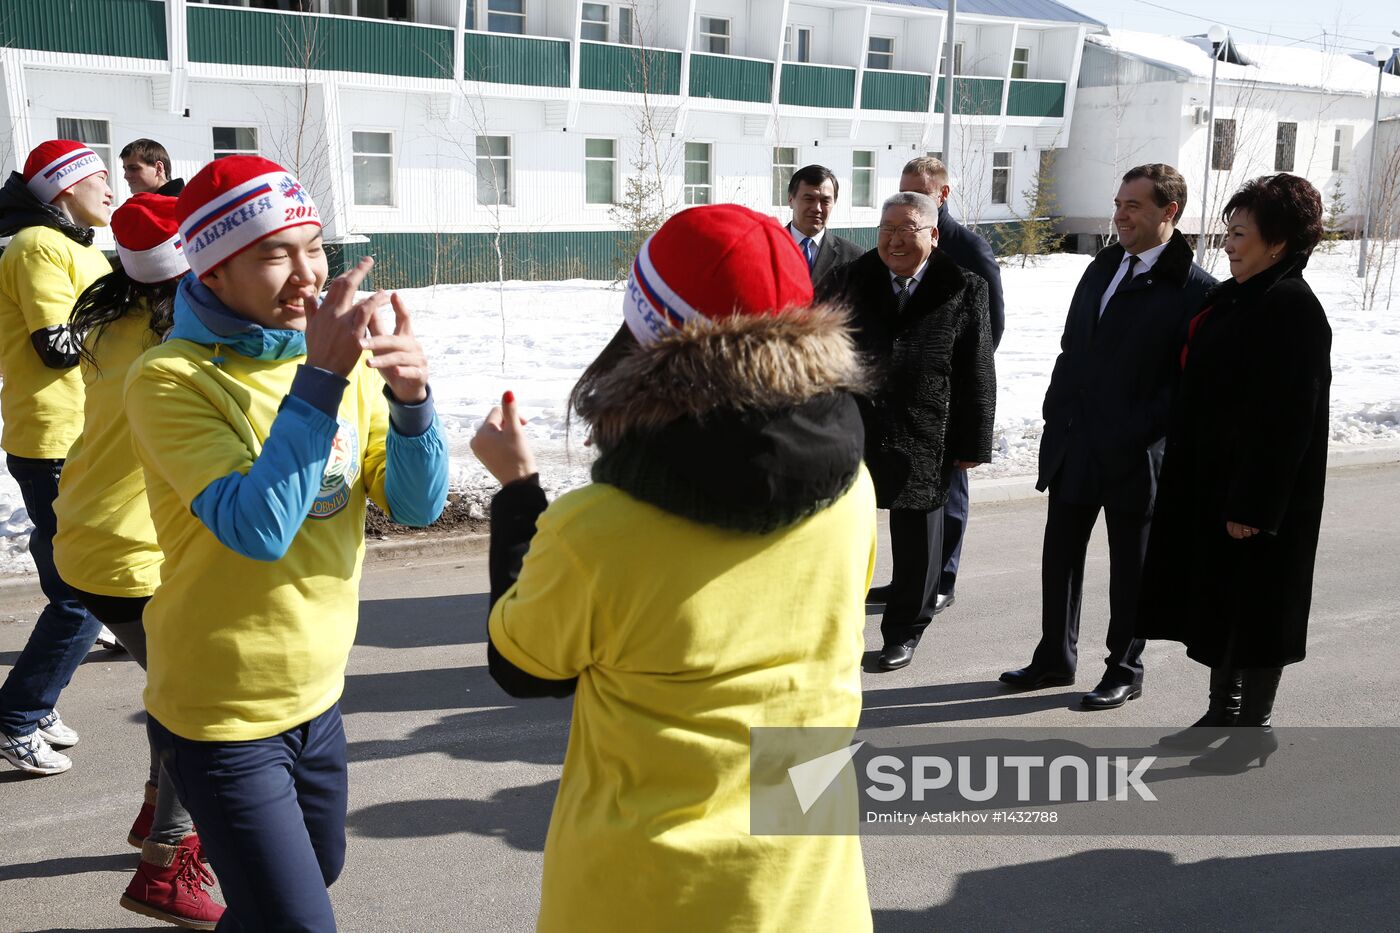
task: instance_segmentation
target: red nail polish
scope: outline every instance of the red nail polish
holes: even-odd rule
[[[503,403],[508,404],[514,403],[515,399],[513,392],[508,390],[504,393],[503,398]]]

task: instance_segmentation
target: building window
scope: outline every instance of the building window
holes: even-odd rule
[[[468,30],[477,30],[477,0],[467,0],[465,18],[465,28]]]
[[[787,203],[787,194],[788,184],[797,167],[797,149],[793,147],[773,147],[772,186],[773,206],[780,206]]]
[[[873,207],[875,184],[874,151],[868,150],[855,150],[853,154],[852,203],[853,207]]]
[[[711,144],[689,142],[685,144],[684,197],[686,205],[701,205],[711,203],[712,186],[711,181]]]
[[[785,27],[784,37],[783,60],[792,62],[807,63],[811,61],[811,43],[812,31],[810,27],[796,26],[790,24]]]
[[[867,68],[889,70],[894,68],[894,38],[888,37],[870,36],[867,55]]]
[[[1296,149],[1297,123],[1289,122],[1281,122],[1277,125],[1276,148],[1274,170],[1278,172],[1292,172],[1294,169]]]
[[[507,206],[512,204],[510,138],[505,136],[476,136],[477,204],[492,206]]]
[[[588,205],[610,205],[616,203],[615,186],[617,160],[616,153],[616,141],[612,139],[585,139],[585,200]]]
[[[606,4],[590,3],[582,3],[582,11],[581,38],[586,41],[607,42],[609,30],[609,8]]]
[[[954,75],[963,74],[963,62],[964,42],[956,42],[954,45]],[[940,75],[947,75],[947,57],[946,52],[940,56],[939,71]]]
[[[487,30],[491,32],[524,35],[526,22],[525,9],[525,0],[487,0]]]
[[[233,155],[258,155],[257,131],[256,127],[224,127],[214,126],[212,130],[213,158],[218,159]]]
[[[940,151],[926,151],[926,156],[937,159],[941,162],[943,161],[943,153]]]
[[[413,21],[413,7],[412,0],[330,0],[325,11],[334,14],[401,21]],[[313,4],[308,0],[288,0],[288,2],[275,2],[265,5],[273,8],[299,10],[305,12],[320,12],[320,10],[308,9]]]
[[[1348,126],[1340,126],[1335,129],[1331,170],[1339,172],[1348,170],[1352,146],[1352,128]]]
[[[1012,153],[1004,151],[993,152],[993,161],[991,185],[991,201],[995,204],[1008,204],[1011,182]]]
[[[57,138],[71,140],[85,144],[97,154],[109,171],[109,185],[112,184],[112,169],[113,165],[109,122],[104,120],[58,117],[57,122]]]
[[[1214,133],[1212,153],[1212,169],[1221,170],[1232,170],[1235,153],[1236,129],[1236,121],[1232,119],[1216,119],[1214,123]]]
[[[618,8],[618,43],[630,45],[636,43],[635,16],[635,7],[625,5]]]
[[[354,204],[364,206],[393,206],[393,134],[382,132],[352,132],[352,155],[353,197]]]
[[[1029,79],[1030,51],[1029,47],[1018,47],[1013,49],[1013,56],[1010,75],[1012,79]]]
[[[730,23],[728,19],[700,16],[699,45],[697,51],[715,54],[729,54],[730,48]]]

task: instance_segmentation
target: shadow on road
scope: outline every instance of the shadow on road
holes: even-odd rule
[[[1017,716],[1051,709],[1078,708],[1080,691],[1015,691],[993,680],[925,685],[865,691],[861,726],[865,728],[944,723]]]
[[[488,594],[473,594],[364,601],[360,603],[360,620],[355,642],[361,646],[392,648],[411,648],[485,643]]]
[[[68,857],[48,859],[30,863],[7,865],[0,865],[0,882],[54,878],[90,872],[108,871],[129,874],[135,870],[140,857],[134,849],[125,853]]]
[[[362,808],[348,816],[347,827],[352,834],[377,838],[423,838],[461,833],[500,838],[514,848],[527,851],[543,851],[548,825],[558,787],[558,780],[532,785],[497,790],[489,800],[433,799],[385,803]]]

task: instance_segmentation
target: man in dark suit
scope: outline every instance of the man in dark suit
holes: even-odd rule
[[[981,277],[988,284],[990,321],[993,349],[998,346],[1005,326],[1004,307],[1000,268],[990,244],[980,235],[965,227],[952,217],[947,204],[951,189],[947,168],[941,160],[931,157],[919,157],[904,165],[899,190],[923,193],[933,198],[939,204],[938,225],[938,248],[962,268]],[[953,474],[944,511],[944,531],[940,558],[942,567],[935,612],[941,612],[954,602],[957,577],[969,513],[969,485],[967,471],[957,471]]]
[[[952,474],[990,460],[996,390],[986,282],[964,271],[936,246],[938,207],[932,198],[913,192],[893,195],[883,205],[877,247],[826,277],[818,288],[818,299],[842,301],[852,308],[852,327],[859,349],[873,361],[875,385],[859,401],[866,434],[865,458],[875,486],[878,507],[888,509],[893,570],[881,626],[883,645],[877,666],[885,671],[906,667],[934,613],[939,577],[944,504]]]
[[[1085,555],[1092,530],[1101,509],[1107,521],[1110,567],[1110,613],[1105,674],[1096,688],[1081,699],[1084,709],[1111,709],[1142,695],[1142,640],[1133,637],[1141,576],[1171,402],[1179,376],[1179,359],[1187,325],[1215,281],[1192,260],[1192,248],[1174,226],[1186,206],[1187,186],[1180,174],[1168,164],[1147,164],[1126,172],[1115,200],[1114,224],[1119,241],[1096,255],[1075,290],[1044,405],[1045,426],[1040,445],[1038,490],[1050,489],[1042,561],[1042,636],[1029,666],[1001,674],[1002,682],[1024,689],[1074,682]]]
[[[826,226],[839,196],[839,183],[831,171],[822,165],[808,165],[796,171],[789,180],[788,191],[792,218],[787,228],[807,260],[812,281],[815,285],[834,269],[858,258],[865,252],[860,246],[827,230]]]

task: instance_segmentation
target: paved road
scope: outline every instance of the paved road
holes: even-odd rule
[[[369,567],[363,588],[363,619],[344,698],[351,763],[349,866],[332,893],[343,930],[512,931],[533,929],[541,852],[567,734],[568,702],[519,703],[498,692],[485,673],[485,559],[441,557]],[[1400,928],[1400,839],[1393,837],[996,837],[868,837],[865,852],[877,930],[1316,930]],[[1115,713],[1080,713],[1074,688],[1010,695],[993,683],[999,671],[1026,662],[1038,628],[1038,568],[1044,501],[977,506],[956,606],[939,619],[909,670],[866,677],[866,721],[872,724],[1175,725],[1193,720],[1204,700],[1204,672],[1169,644],[1148,648],[1146,697]],[[124,839],[139,800],[146,750],[138,712],[140,672],[128,659],[98,651],[81,668],[61,704],[65,719],[82,732],[72,772],[40,780],[0,771],[0,803],[9,815],[0,850],[0,930],[145,929],[148,924],[116,903],[137,858]],[[1400,725],[1400,630],[1393,608],[1400,602],[1400,466],[1342,468],[1331,473],[1309,660],[1287,671],[1275,720],[1294,725]],[[1091,548],[1085,605],[1082,689],[1092,688],[1106,619],[1107,551],[1101,535]],[[39,605],[32,589],[0,588],[0,666],[12,663]],[[868,646],[879,647],[873,618]]]

